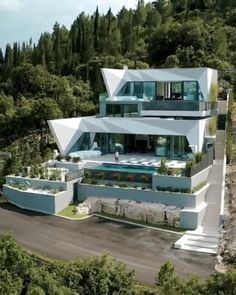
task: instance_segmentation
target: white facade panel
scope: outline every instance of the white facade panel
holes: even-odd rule
[[[206,124],[206,120],[183,120],[148,118],[116,118],[112,117],[107,118],[86,117],[82,118],[78,118],[57,120],[53,120],[48,123],[54,135],[61,153],[64,154],[68,152],[84,132],[97,133],[108,133],[131,134],[160,135],[179,135],[186,136],[193,151],[201,151],[204,140],[204,131]]]

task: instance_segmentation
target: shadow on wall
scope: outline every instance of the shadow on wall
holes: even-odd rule
[[[34,217],[41,216],[49,216],[49,214],[38,212],[26,209],[23,209],[11,203],[6,201],[7,202],[0,202],[0,208],[1,208],[5,210],[14,212],[30,216],[36,216]]]

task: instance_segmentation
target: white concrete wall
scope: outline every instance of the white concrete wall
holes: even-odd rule
[[[73,197],[74,193],[73,188],[75,181],[72,181],[67,183],[67,190],[60,193],[55,196],[55,213],[57,213],[64,209],[65,208],[73,202]]]
[[[158,173],[153,174],[152,179],[152,188],[155,190],[157,186],[164,187],[169,187],[183,189],[191,189],[195,187],[200,183],[206,181],[207,181],[209,173],[211,166],[210,166],[198,173],[191,177],[179,176],[173,176],[157,174]]]

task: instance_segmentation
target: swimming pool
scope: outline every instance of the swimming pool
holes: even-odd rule
[[[151,174],[151,175],[156,172],[157,172],[157,169],[153,167],[142,166],[138,166],[132,165],[132,167],[128,165],[122,164],[113,164],[103,163],[103,164],[92,167],[91,169],[95,170],[117,172],[137,173],[146,174]]]
[[[157,169],[153,167],[138,166],[132,165],[132,166],[121,164],[112,164],[104,163],[102,164],[93,166],[88,169],[91,170],[109,172],[115,172],[132,173],[149,174],[151,175],[156,172],[157,172]]]

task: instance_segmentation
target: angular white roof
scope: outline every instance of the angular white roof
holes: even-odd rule
[[[196,146],[198,151],[202,149],[206,120],[180,120],[152,118],[133,118],[105,117],[101,118],[91,117],[81,117],[79,118],[64,119],[52,120],[48,122],[51,130],[57,143],[59,149],[62,154],[68,153],[72,147],[74,145],[84,132],[88,132],[92,134],[97,133],[107,133],[130,134],[162,135],[183,135],[187,137],[190,145]]]
[[[109,96],[116,96],[126,82],[137,81],[135,82],[141,81],[145,82],[156,81],[164,82],[171,81],[198,81],[200,87],[204,98],[207,98],[210,90],[211,84],[217,84],[217,71],[209,68],[182,68],[160,69],[145,69],[141,70],[125,69],[117,69],[103,68],[101,70],[106,88]]]

